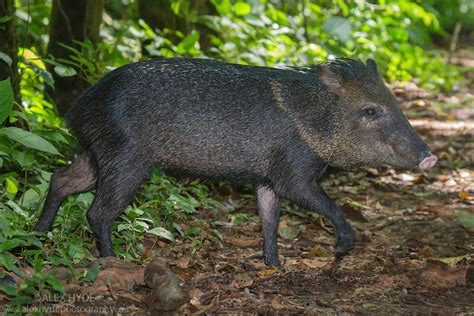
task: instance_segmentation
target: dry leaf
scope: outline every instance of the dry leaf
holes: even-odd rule
[[[275,296],[272,300],[271,304],[273,308],[277,310],[281,310],[285,308],[285,306],[278,301],[280,301],[278,296]]]
[[[225,236],[224,239],[225,242],[232,245],[240,248],[255,247],[259,245],[260,244],[261,238],[238,238],[229,236]]]
[[[458,193],[458,196],[461,200],[466,201],[473,201],[474,199],[474,195],[470,194],[471,193],[464,191],[462,191]]]
[[[266,269],[259,272],[260,275],[265,276],[273,274],[278,272],[280,271],[276,268],[272,268],[270,269]]]
[[[312,260],[316,257],[326,257],[330,256],[328,252],[323,248],[319,246],[318,246],[310,249],[308,256],[309,261],[310,260]]]
[[[234,282],[238,288],[243,288],[251,286],[253,283],[253,279],[250,275],[246,274],[239,274],[234,277]]]
[[[322,268],[328,266],[329,266],[329,262],[321,261],[317,260],[303,259],[298,260],[303,264],[310,268]]]
[[[175,261],[176,265],[181,268],[185,269],[188,268],[192,258],[190,257],[184,257]]]

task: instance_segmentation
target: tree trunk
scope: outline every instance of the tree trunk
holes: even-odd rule
[[[20,103],[20,91],[19,87],[20,77],[18,70],[18,48],[16,27],[15,6],[15,0],[0,0],[0,20],[7,20],[0,24],[0,52],[8,56],[11,60],[11,65],[8,64],[0,57],[0,80],[4,80],[10,77],[16,102]]]
[[[209,0],[190,1],[189,6],[184,10],[187,12],[181,12],[180,16],[177,15],[172,11],[171,6],[172,0],[138,0],[138,7],[139,15],[151,28],[163,30],[165,27],[174,31],[179,31],[186,35],[194,29],[200,33],[200,39],[201,49],[207,54],[211,46],[211,42],[208,35],[216,33],[210,28],[196,18],[205,15],[215,15],[217,12],[212,4]],[[179,37],[173,35],[170,39],[176,44],[179,42]]]
[[[99,31],[102,20],[102,15],[105,3],[105,0],[54,0],[52,10],[50,28],[50,40],[47,53],[57,59],[70,59],[71,51],[61,45],[62,44],[76,48],[80,47],[75,41],[82,42],[89,39],[95,45],[99,39]],[[53,67],[49,67],[55,81],[55,91],[47,91],[55,103],[60,115],[64,115],[67,111],[70,105],[89,84],[85,80],[81,78],[79,68],[77,75],[70,77],[61,77],[53,71]]]

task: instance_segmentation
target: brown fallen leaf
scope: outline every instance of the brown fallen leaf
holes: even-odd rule
[[[287,306],[284,306],[284,305],[280,303],[280,300],[278,296],[276,296],[272,299],[271,303],[272,307],[273,308],[277,310],[281,310],[285,308]]]
[[[387,275],[381,275],[379,278],[379,284],[384,287],[393,287],[395,281],[394,277]]]
[[[261,238],[240,238],[228,236],[225,236],[224,239],[225,242],[231,245],[241,248],[255,247],[259,245],[261,241]]]
[[[428,269],[421,273],[419,277],[422,284],[426,285],[433,288],[448,288],[458,286],[466,286],[466,269],[453,269],[437,267],[436,266]]]
[[[355,221],[362,222],[368,222],[368,220],[364,217],[360,208],[358,207],[354,207],[350,204],[348,203],[346,203],[342,205],[341,208],[346,216],[348,218]]]
[[[105,292],[109,290],[113,291],[124,290],[131,290],[135,284],[144,284],[144,279],[143,275],[145,267],[136,265],[133,263],[113,257],[107,257],[105,258],[100,258],[91,263],[91,266],[98,264],[102,267],[95,280],[91,286],[83,289],[83,292]]]
[[[296,261],[298,261],[300,262],[306,266],[312,269],[321,268],[329,268],[330,264],[329,262],[322,261],[314,259],[313,260],[307,259],[300,259]]]
[[[233,283],[239,288],[243,288],[248,287],[252,285],[254,281],[252,277],[248,274],[242,273],[244,274],[239,274],[234,277],[234,281]]]
[[[175,261],[176,265],[181,268],[185,269],[188,268],[190,263],[192,259],[191,257],[184,257]]]

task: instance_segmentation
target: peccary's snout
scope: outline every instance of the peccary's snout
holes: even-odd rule
[[[421,156],[421,162],[419,163],[419,167],[422,169],[429,169],[431,168],[437,163],[438,159],[436,155],[434,155],[429,151],[424,151]]]

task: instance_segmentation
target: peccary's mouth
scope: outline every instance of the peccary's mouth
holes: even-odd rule
[[[431,152],[428,151],[423,154],[423,158],[422,159],[418,166],[422,169],[429,169],[433,167],[437,162],[438,160],[437,156],[433,155]]]

